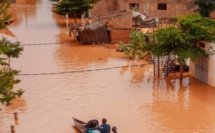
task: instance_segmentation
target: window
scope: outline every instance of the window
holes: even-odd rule
[[[158,3],[158,10],[167,10],[167,4],[165,3]]]
[[[129,5],[129,9],[131,9],[131,10],[135,8],[139,9],[139,3],[130,3]]]

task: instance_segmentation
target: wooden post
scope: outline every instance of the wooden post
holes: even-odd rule
[[[14,125],[11,125],[11,133],[15,133],[15,129]]]
[[[18,112],[14,112],[14,119],[18,119]]]
[[[158,55],[158,77],[160,77],[160,59]]]
[[[160,26],[162,30],[163,26],[163,23],[162,20],[160,24],[162,25]]]
[[[19,125],[19,120],[17,119],[15,119],[14,123],[15,121],[15,125]]]
[[[66,25],[68,28],[68,13],[66,13]]]
[[[153,46],[155,42],[154,35],[154,34],[155,30],[154,32],[155,28],[154,30],[156,22],[154,19],[153,24]]]
[[[153,64],[154,68],[154,77],[155,75],[155,70],[156,72],[155,67],[156,69],[155,64],[155,58],[156,58],[153,54],[153,60],[154,66]]]

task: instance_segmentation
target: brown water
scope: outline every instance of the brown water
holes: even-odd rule
[[[106,117],[111,125],[117,126],[120,133],[215,133],[215,88],[190,77],[186,76],[181,83],[173,74],[168,79],[158,80],[154,79],[152,66],[148,65],[141,67],[137,66],[123,67],[121,66],[145,64],[147,62],[135,60],[130,60],[120,53],[116,53],[114,49],[109,49],[103,46],[84,46],[77,43],[71,38],[69,38],[68,28],[66,27],[65,18],[51,13],[52,6],[48,0],[42,0],[34,1],[27,0],[25,1],[19,1],[13,9],[15,21],[9,28],[15,37],[12,39],[20,41],[23,44],[47,44],[45,45],[30,45],[24,46],[24,51],[19,59],[12,60],[12,67],[20,69],[22,74],[55,73],[59,74],[45,75],[23,75],[18,77],[23,81],[16,88],[23,88],[25,92],[22,98],[14,100],[12,105],[3,109],[0,115],[0,133],[10,133],[10,126],[15,124],[16,133],[75,133],[74,124],[71,118],[76,117],[85,121],[95,118],[101,122],[102,117]],[[19,112],[19,120],[14,122],[13,115],[14,110]],[[68,44],[52,44],[58,42],[68,42],[72,42]],[[71,73],[62,74],[61,72],[69,72]]]

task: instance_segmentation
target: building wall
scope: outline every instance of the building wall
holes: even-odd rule
[[[190,75],[192,75],[192,76],[213,86],[215,86],[215,68],[214,70],[215,63],[215,44],[206,42],[202,42],[205,44],[205,48],[204,49],[208,51],[211,55],[209,55],[209,57],[204,58],[199,61],[200,62],[195,63],[191,62],[190,65]],[[213,53],[214,55],[212,55]]]
[[[92,17],[96,14],[105,14],[105,13],[117,10],[118,6],[117,4],[117,0],[101,0],[96,4],[95,4],[93,9],[90,10],[91,17],[94,18]]]
[[[158,0],[157,2],[153,1],[148,2],[148,8],[149,6],[148,12],[148,16],[153,17],[166,18],[170,18],[177,17],[181,15],[187,15],[193,13],[193,11],[191,10],[187,10],[187,3],[183,2],[184,1],[180,2],[175,2],[167,0],[161,0],[163,1],[159,0],[161,1]],[[167,3],[167,10],[160,10],[156,9],[158,8],[158,3]]]
[[[172,0],[100,0],[94,7],[91,11],[92,16],[95,14],[103,14],[111,11],[127,9],[129,10],[129,4],[132,3],[138,3],[139,5],[139,12],[148,14],[149,17],[169,18],[176,17],[180,15],[184,15],[193,13],[193,11],[191,10],[187,10],[187,6],[189,5],[187,0],[178,0],[178,2],[176,2]],[[167,5],[167,10],[158,10],[158,3],[166,3]]]
[[[145,0],[118,0],[118,9],[123,10],[124,9],[128,9],[129,10],[130,9],[129,6],[130,3],[135,3],[139,4],[139,12],[144,13],[144,5],[145,1],[144,3]]]

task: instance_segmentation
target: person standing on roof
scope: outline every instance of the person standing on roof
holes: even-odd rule
[[[108,119],[104,118],[103,117],[101,126],[102,128],[101,133],[110,133],[110,129],[111,129],[110,125],[106,123],[108,121],[106,120]]]

